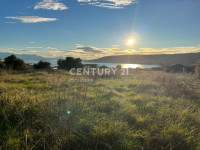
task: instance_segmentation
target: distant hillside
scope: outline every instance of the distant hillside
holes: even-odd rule
[[[36,63],[41,60],[50,62],[52,65],[52,66],[56,66],[57,64],[57,60],[59,59],[61,59],[57,57],[55,58],[45,58],[41,56],[28,54],[16,54],[12,53],[0,52],[0,59],[3,59],[11,55],[16,55],[16,57],[17,57],[24,60],[26,63],[32,64]],[[62,56],[61,58],[62,59]]]
[[[153,55],[128,55],[112,56],[108,56],[97,59],[91,60],[89,60],[89,62],[104,63],[119,63],[136,64],[141,64],[158,65],[162,65],[160,64],[167,65],[181,64],[186,65],[191,65],[195,63],[199,60],[200,60],[200,53],[187,53],[185,54],[171,54]]]
[[[22,54],[7,53],[5,52],[0,52],[0,59],[5,59],[3,58],[7,57],[11,55],[14,55],[19,58],[24,60],[25,62],[28,61],[26,62],[35,61],[33,62],[37,61],[46,59],[42,57],[37,55]]]

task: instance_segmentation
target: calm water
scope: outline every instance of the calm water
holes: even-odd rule
[[[99,66],[103,66],[104,65],[108,67],[117,67],[115,66],[120,65],[124,68],[142,68],[147,69],[150,68],[148,69],[155,67],[161,67],[158,65],[152,65],[138,64],[127,64],[113,63],[97,63],[87,62],[83,62],[83,64],[97,64]]]
[[[159,65],[153,65],[137,64],[130,64],[114,63],[102,63],[86,62],[81,62],[84,64],[97,64],[99,67],[104,65],[108,67],[117,67],[115,66],[120,65],[124,68],[142,68],[146,69],[155,67],[159,67]],[[52,67],[58,66],[57,65],[57,60],[50,60],[52,61],[48,61],[50,62]],[[28,60],[30,61],[25,61],[26,63],[33,64],[39,62],[37,61],[32,61]]]

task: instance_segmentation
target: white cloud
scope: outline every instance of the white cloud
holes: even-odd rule
[[[44,47],[27,47],[25,48],[32,49],[40,49],[53,50],[58,50],[58,48],[51,47],[47,46],[42,46]]]
[[[137,0],[79,0],[77,1],[83,4],[86,4],[94,6],[107,8],[114,9],[121,9],[125,7],[126,6],[137,3]]]
[[[64,10],[68,9],[68,7],[62,3],[61,3],[57,0],[42,0],[41,2],[37,3],[35,7],[33,8],[36,9],[40,9],[55,10]]]
[[[46,22],[55,21],[58,19],[54,18],[47,18],[36,16],[16,16],[14,17],[5,17],[8,19],[14,19],[21,20],[22,23],[31,23]]]
[[[32,49],[42,49],[44,47],[27,47],[25,48]]]

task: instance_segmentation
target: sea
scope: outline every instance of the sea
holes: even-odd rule
[[[101,66],[106,66],[110,68],[115,67],[118,65],[121,65],[123,69],[124,68],[133,68],[133,69],[137,68],[146,69],[150,69],[156,67],[160,67],[160,65],[156,65],[140,64],[132,64],[116,63],[104,63],[90,62],[84,61],[81,63],[86,64],[97,64],[99,68]],[[50,61],[52,67],[56,68],[57,66],[57,60],[49,60],[49,63]],[[33,64],[39,62],[37,61],[32,61],[28,60],[30,61],[25,61],[26,63]]]
[[[154,65],[140,64],[130,64],[116,63],[103,63],[89,62],[83,62],[83,64],[96,64],[100,67],[101,66],[106,66],[112,68],[112,67],[116,67],[117,65],[121,65],[123,69],[124,68],[133,68],[133,69],[137,68],[146,69],[150,69],[156,67],[160,67],[160,65]]]

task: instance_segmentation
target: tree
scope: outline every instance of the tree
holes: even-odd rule
[[[195,66],[195,73],[196,77],[200,80],[200,61],[196,63]]]
[[[0,69],[6,68],[5,67],[5,65],[3,61],[1,59],[0,62]]]
[[[76,68],[82,68],[83,67],[82,60],[80,58],[66,57],[66,59],[64,60],[60,59],[57,61],[58,67],[58,69],[71,70],[69,69]]]
[[[50,67],[51,63],[43,61],[39,61],[38,63],[33,65],[34,69],[39,70],[51,70],[51,65]]]
[[[24,61],[23,60],[18,58],[14,55],[12,55],[7,57],[6,57],[4,61],[4,63],[7,69],[16,70],[25,70],[26,69],[26,65]]]

